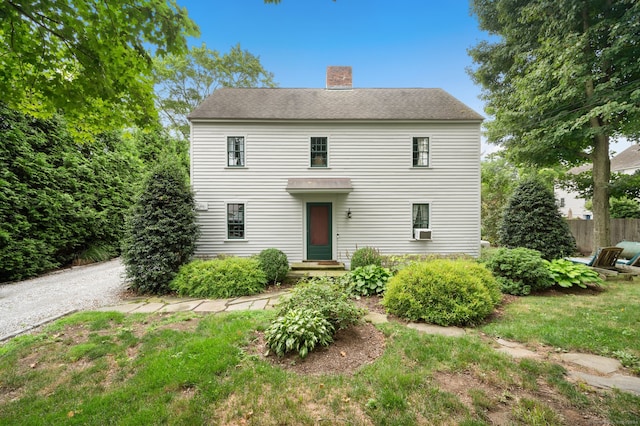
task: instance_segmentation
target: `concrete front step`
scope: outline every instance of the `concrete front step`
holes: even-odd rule
[[[345,267],[344,263],[340,262],[332,261],[306,261],[304,262],[295,262],[291,264],[291,270],[297,271],[308,270],[317,270],[315,271],[324,270],[335,270],[344,271]]]

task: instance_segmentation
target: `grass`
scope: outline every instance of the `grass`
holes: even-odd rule
[[[632,302],[640,299],[640,286],[637,281],[608,281],[604,293],[596,294],[586,292],[570,293],[559,293],[557,297],[541,296],[528,296],[506,306],[504,314],[499,320],[486,325],[481,329],[488,334],[531,344],[544,344],[564,350],[587,352],[607,356],[614,356],[633,368],[636,361],[640,359],[640,340],[637,335],[640,328],[640,304]],[[640,370],[640,363],[634,367]]]
[[[600,393],[566,382],[564,369],[559,365],[533,360],[515,361],[495,351],[475,334],[458,339],[422,334],[395,322],[379,326],[387,338],[384,355],[351,375],[304,376],[276,367],[247,350],[257,330],[265,330],[274,312],[254,311],[202,316],[192,313],[138,315],[92,312],[79,313],[56,322],[39,334],[16,337],[0,347],[0,425],[76,424],[246,424],[265,425],[288,424],[312,425],[333,424],[373,425],[487,425],[501,422],[516,425],[578,424],[586,416],[607,423],[623,425],[640,423],[640,397],[618,392]],[[573,327],[553,338],[554,346],[587,350],[594,343],[573,337],[591,328],[614,327],[618,322],[618,330],[637,326],[636,289],[631,284],[614,283],[608,291],[597,296],[525,297],[509,305],[503,318],[482,330],[523,341],[543,342],[548,338],[541,323],[557,321],[557,327]],[[638,343],[623,336],[615,339],[595,332],[595,338],[605,338],[609,349],[636,353]],[[591,323],[584,320],[577,324],[554,317],[578,315],[571,305],[590,312]],[[631,310],[630,316],[595,314],[619,303],[625,305],[617,309]],[[512,323],[521,324],[507,332]]]

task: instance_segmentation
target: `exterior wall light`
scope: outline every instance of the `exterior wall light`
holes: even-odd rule
[[[347,218],[350,219],[352,218],[352,213],[350,209],[350,207],[347,212]]]

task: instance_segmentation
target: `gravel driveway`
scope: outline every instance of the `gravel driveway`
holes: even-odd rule
[[[47,275],[19,282],[4,284],[0,284],[0,342],[14,335],[76,310],[94,309],[103,306],[115,304],[119,301],[119,294],[126,286],[124,279],[124,266],[118,258],[110,261],[58,271]]]

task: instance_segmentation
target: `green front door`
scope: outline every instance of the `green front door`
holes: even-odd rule
[[[331,240],[332,228],[331,220],[332,214],[332,203],[307,203],[307,260],[332,260],[332,238]]]

